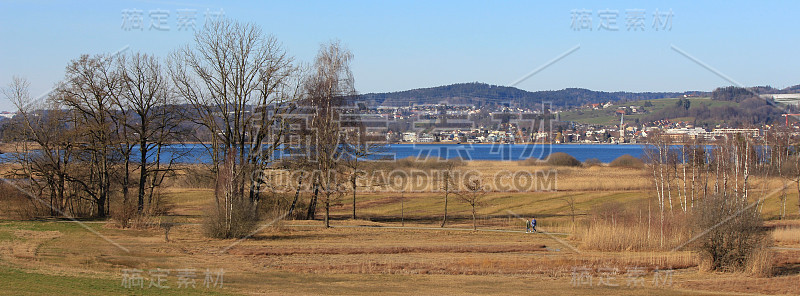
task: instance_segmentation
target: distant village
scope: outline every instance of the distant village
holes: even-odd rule
[[[612,109],[621,121],[613,125],[603,125],[587,124],[560,120],[560,114],[568,110],[561,110],[545,108],[538,110],[515,108],[504,106],[495,107],[488,110],[466,105],[440,105],[430,104],[401,107],[388,107],[382,106],[363,111],[362,120],[368,128],[368,132],[374,136],[383,135],[389,143],[554,143],[605,143],[610,144],[643,143],[649,134],[656,132],[679,141],[698,139],[709,141],[733,134],[742,134],[752,137],[760,137],[765,129],[775,128],[775,125],[767,125],[757,128],[732,128],[725,126],[703,127],[695,126],[689,122],[664,120],[644,123],[625,121],[625,116],[645,112],[643,107],[634,102],[623,103],[616,105],[611,102],[586,104],[569,110],[583,109],[589,110]],[[787,120],[787,124],[795,134],[800,135],[800,126]]]
[[[734,134],[741,134],[756,138],[763,136],[765,131],[779,127],[788,129],[793,137],[800,137],[800,125],[796,119],[787,118],[784,124],[765,125],[751,128],[734,128],[722,125],[710,126],[695,126],[692,122],[663,120],[647,122],[637,120],[626,120],[626,116],[646,114],[650,108],[648,101],[592,103],[572,108],[542,106],[538,109],[522,108],[499,104],[487,108],[460,104],[413,104],[409,106],[368,106],[361,104],[342,108],[340,121],[343,129],[363,126],[370,141],[385,141],[389,143],[434,143],[473,144],[496,143],[519,144],[529,143],[578,144],[607,144],[644,143],[650,134],[659,133],[676,141],[685,141],[699,139],[710,141]],[[615,114],[620,122],[611,125],[589,124],[561,119],[561,113],[582,111],[607,110],[606,114]],[[308,120],[314,113],[314,109],[309,107],[299,107],[288,116]],[[0,111],[0,121],[13,118],[17,113]],[[800,95],[792,94],[793,104],[800,102]],[[799,114],[783,114],[794,116]]]

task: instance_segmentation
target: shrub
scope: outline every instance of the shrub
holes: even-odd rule
[[[216,178],[215,201],[209,210],[204,220],[203,227],[206,235],[210,237],[223,239],[230,238],[242,238],[252,234],[257,227],[259,220],[259,212],[256,204],[247,197],[243,195],[238,186],[242,180],[242,175],[237,173],[234,168],[234,153],[229,153]]]
[[[5,182],[0,182],[0,210],[0,219],[13,219],[26,220],[50,215],[51,213],[49,208],[38,201],[28,196],[17,188]]]
[[[764,250],[769,244],[766,233],[762,228],[762,222],[756,207],[748,208],[747,202],[740,199],[727,197],[720,195],[711,195],[700,202],[699,208],[696,208],[693,217],[696,233],[706,233],[696,240],[695,249],[700,252],[703,267],[708,270],[737,272],[735,271],[749,271],[763,274],[769,263],[762,259],[766,256]]]
[[[585,167],[600,166],[602,165],[602,163],[599,159],[595,158],[591,158],[586,160],[585,160],[583,164]]]
[[[183,174],[178,178],[177,186],[188,188],[213,188],[215,183],[214,176],[211,170],[200,165],[190,165],[183,169],[184,174]]]
[[[460,157],[451,158],[446,160],[438,157],[428,157],[424,158],[408,157],[407,158],[399,159],[395,161],[386,161],[366,162],[364,168],[366,170],[383,170],[387,171],[396,170],[409,170],[413,169],[426,171],[435,170],[441,170],[449,167],[453,168],[458,167],[465,166],[466,162]]]
[[[203,227],[207,236],[214,238],[226,239],[227,238],[242,238],[248,236],[256,229],[258,220],[258,213],[253,209],[253,205],[249,200],[240,198],[235,198],[232,200],[228,201],[228,207],[223,207],[221,203],[220,206],[212,206],[204,220]]]
[[[521,161],[521,165],[528,166],[533,166],[540,165],[542,164],[542,160],[539,159],[534,157],[533,157],[522,160]]]
[[[549,155],[546,161],[547,164],[553,166],[568,166],[573,167],[582,166],[581,162],[572,156],[566,153],[561,152],[557,152]]]
[[[662,245],[660,232],[661,224],[657,213],[649,214],[647,202],[642,202],[630,204],[621,204],[613,201],[594,206],[588,213],[588,226],[579,233],[583,248],[594,250],[619,252],[620,251],[642,251],[669,250],[680,245],[690,238],[689,226],[686,222],[688,217],[679,212],[666,216],[663,224],[664,234],[664,240]]]
[[[112,219],[118,227],[122,228],[126,228],[130,227],[131,221],[137,213],[136,205],[130,200],[124,202],[120,201],[112,205],[111,212]]]
[[[617,158],[610,163],[609,166],[614,167],[631,168],[640,169],[644,167],[644,163],[641,159],[634,157],[628,154],[626,154]]]

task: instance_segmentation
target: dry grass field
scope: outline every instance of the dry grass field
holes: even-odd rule
[[[609,205],[640,210],[635,221],[646,221],[650,182],[646,171],[598,166],[587,168],[555,168],[512,162],[474,161],[465,166],[491,175],[503,170],[556,171],[556,190],[541,192],[490,192],[477,209],[479,230],[473,232],[469,205],[454,198],[449,202],[449,223],[441,228],[442,193],[365,192],[356,196],[358,220],[349,219],[352,212],[351,195],[340,198],[332,209],[332,228],[326,229],[319,220],[286,220],[266,225],[247,240],[222,240],[206,238],[199,223],[214,192],[210,189],[173,186],[162,193],[169,214],[153,220],[181,223],[170,230],[168,243],[162,228],[122,229],[110,221],[86,221],[82,223],[52,219],[0,221],[0,295],[76,294],[97,295],[164,294],[184,295],[385,294],[443,294],[694,295],[800,294],[800,225],[796,192],[788,191],[788,219],[778,220],[779,199],[768,196],[761,211],[774,242],[769,255],[775,272],[767,278],[744,273],[720,273],[700,271],[698,255],[686,250],[631,251],[624,248],[599,247],[590,240],[619,236],[618,246],[630,245],[647,240],[642,231],[613,225],[588,224],[593,214]],[[142,270],[144,288],[123,286],[130,269]],[[528,234],[521,218],[536,215],[540,233]],[[163,288],[150,285],[158,270],[168,271]],[[187,270],[193,270],[195,287],[178,287]],[[204,286],[217,280],[218,271],[224,271],[222,287]],[[2,211],[8,214],[11,204],[2,203]],[[574,201],[575,223],[568,203]],[[676,244],[688,237],[671,236]],[[778,185],[774,181],[765,187],[771,189]]]

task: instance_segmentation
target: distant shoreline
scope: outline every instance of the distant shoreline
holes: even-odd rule
[[[396,143],[389,143],[393,145],[398,144],[432,145],[466,145],[470,144],[479,145],[492,145],[496,144],[505,145],[567,145],[645,145],[645,143],[562,143],[540,142],[533,142],[511,143],[499,143],[495,142],[489,143],[479,143],[457,142],[398,142]]]

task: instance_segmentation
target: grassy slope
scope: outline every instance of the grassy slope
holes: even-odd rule
[[[180,289],[175,288],[169,289],[148,288],[140,289],[122,287],[119,279],[112,279],[64,275],[53,275],[24,271],[14,268],[0,266],[0,280],[3,284],[0,295],[51,295],[55,294],[64,295],[130,295],[134,294],[141,295],[232,295],[210,289],[196,288]]]
[[[0,222],[0,282],[4,283],[0,293],[12,295],[59,293],[64,294],[111,295],[152,293],[190,293],[337,294],[411,293],[432,294],[544,294],[649,295],[687,294],[686,289],[709,291],[764,291],[766,282],[740,275],[727,279],[686,269],[676,279],[676,286],[665,289],[632,289],[624,287],[624,274],[617,278],[623,287],[573,287],[570,283],[570,267],[587,265],[599,267],[617,264],[624,266],[664,266],[664,262],[683,262],[681,253],[637,253],[589,252],[574,255],[558,242],[547,236],[508,232],[482,232],[355,228],[285,227],[269,228],[231,250],[246,253],[219,255],[215,253],[234,241],[205,239],[197,226],[178,226],[170,235],[172,242],[164,243],[160,229],[138,230],[121,230],[98,222],[86,225],[131,250],[130,254],[118,249],[73,222]],[[648,195],[649,181],[644,172],[601,167],[587,168],[558,168],[558,192],[508,193],[491,193],[479,210],[480,217],[494,216],[499,218],[479,221],[481,228],[521,230],[524,225],[505,210],[510,210],[523,216],[538,215],[541,228],[553,232],[567,232],[569,220],[565,197],[575,197],[579,215],[612,201],[630,205],[642,202]],[[225,268],[225,290],[127,290],[120,286],[120,268]],[[427,193],[412,194],[385,193],[358,195],[359,216],[397,217],[401,214],[400,195],[407,200],[402,204],[407,226],[437,226],[442,204],[442,195]],[[202,213],[203,204],[210,199],[213,191],[205,189],[172,189],[165,198],[173,204],[173,212],[190,222]],[[466,252],[436,251],[437,248],[524,248],[533,244],[562,249],[558,252],[499,251],[495,252],[470,251]],[[468,216],[469,208],[453,196],[450,202],[451,223],[447,227],[466,228],[471,226]],[[467,168],[479,168],[488,174],[503,169],[541,170],[550,168],[524,166],[519,163],[471,162]],[[769,279],[770,287],[789,287],[774,293],[796,293],[797,275]],[[333,225],[352,225],[399,226],[399,221],[380,222],[335,220]],[[333,210],[334,215],[345,218],[351,211],[348,195]],[[778,208],[777,198],[769,197],[764,206],[764,216],[774,218]],[[790,190],[787,207],[792,218],[797,218],[797,194]],[[274,253],[298,251],[309,250],[329,253],[286,255],[258,255],[259,250]],[[383,253],[387,248],[419,248],[414,251],[402,253]],[[319,222],[292,221],[284,224],[319,225]],[[577,245],[573,238],[557,236]],[[800,247],[796,244],[779,244],[786,247]]]
[[[639,106],[644,106],[644,100],[617,105],[607,109],[591,110],[575,110],[561,113],[560,118],[563,121],[573,121],[586,124],[611,125],[618,124],[621,116],[615,114],[617,107],[634,105]],[[677,102],[678,98],[668,98],[664,99],[648,100],[654,105],[651,107],[643,107],[650,112],[646,114],[634,114],[625,116],[625,122],[633,122],[637,118],[641,120],[643,117],[663,109],[668,106],[672,106]],[[690,98],[691,106],[699,106],[699,104],[705,105],[709,108],[720,106],[736,104],[732,102],[714,101],[706,97],[701,98]],[[694,118],[683,117],[685,118],[676,118],[672,120],[691,121]]]

